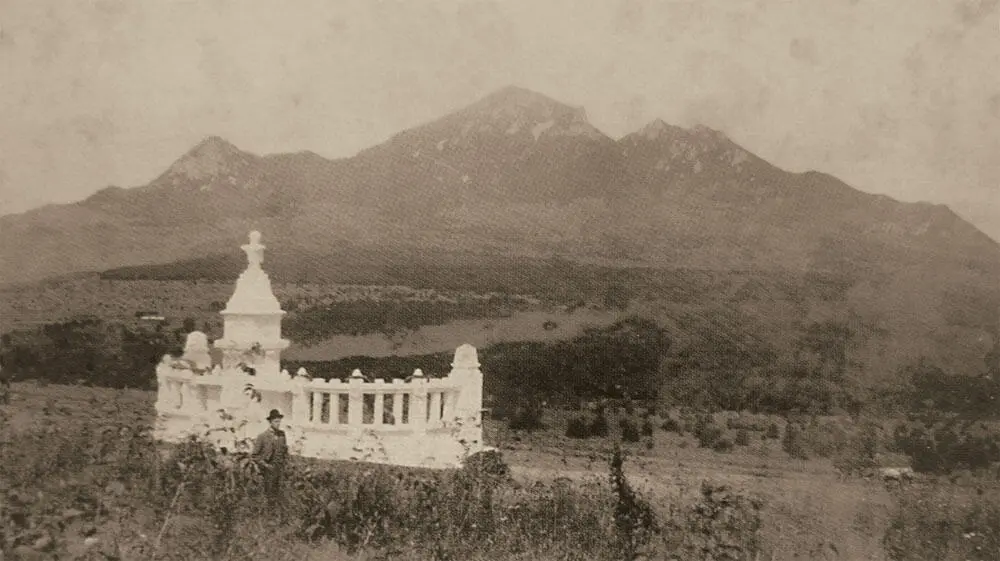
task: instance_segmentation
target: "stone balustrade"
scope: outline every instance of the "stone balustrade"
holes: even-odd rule
[[[424,467],[458,467],[467,455],[482,450],[482,377],[475,347],[465,345],[457,349],[451,372],[445,377],[431,379],[418,370],[408,379],[366,381],[360,371],[355,370],[346,381],[311,379],[303,368],[293,375],[284,370],[274,376],[251,375],[239,369],[224,369],[218,366],[201,374],[168,357],[158,366],[157,435],[161,440],[177,442],[191,435],[206,437],[220,446],[255,436],[266,428],[265,415],[272,409],[278,409],[285,417],[283,424],[293,453],[308,457],[341,460],[356,460]]]

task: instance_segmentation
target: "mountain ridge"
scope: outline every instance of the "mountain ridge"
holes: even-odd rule
[[[259,155],[243,150],[216,134],[205,137],[145,186],[103,188],[82,201],[0,217],[6,241],[0,243],[4,264],[0,284],[86,270],[89,254],[93,270],[194,258],[208,249],[221,250],[251,229],[273,228],[268,237],[282,243],[314,247],[348,241],[369,245],[505,248],[511,251],[567,255],[573,258],[726,268],[781,266],[804,269],[876,263],[971,262],[985,270],[1000,271],[1000,245],[942,205],[923,205],[865,193],[820,170],[792,173],[768,163],[720,132],[700,124],[686,129],[656,119],[615,140],[588,123],[585,110],[514,85],[493,92],[449,114],[405,130],[348,158],[328,159],[310,151]],[[80,247],[87,238],[102,241],[100,251]]]

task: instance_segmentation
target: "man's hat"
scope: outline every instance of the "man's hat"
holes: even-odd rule
[[[283,415],[276,409],[272,409],[269,414],[267,418],[268,422],[274,419],[279,419],[283,418]]]

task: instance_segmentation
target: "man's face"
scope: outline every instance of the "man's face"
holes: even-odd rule
[[[270,426],[275,429],[279,429],[280,428],[281,420],[280,418],[270,419]]]

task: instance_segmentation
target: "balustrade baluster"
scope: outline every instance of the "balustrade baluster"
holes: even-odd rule
[[[363,417],[363,407],[364,403],[362,391],[363,378],[359,370],[355,370],[352,374],[349,380],[348,426],[353,429],[357,429],[361,428]]]
[[[373,425],[379,426],[383,425],[384,407],[384,393],[376,391],[374,395],[373,414]],[[382,380],[376,380],[376,382],[380,382]]]
[[[425,379],[421,370],[417,369],[414,374],[411,382],[412,390],[410,397],[408,416],[408,421],[413,427],[414,432],[418,433],[425,430],[427,414],[427,391],[426,386],[427,380]]]
[[[399,425],[403,424],[403,394],[398,392],[393,395],[393,419],[394,425]]]
[[[441,392],[437,391],[430,394],[430,405],[428,409],[427,425],[430,427],[437,427],[440,423]]]
[[[312,409],[310,421],[315,424],[322,424],[322,409],[323,395],[321,392],[313,390],[311,393]]]

